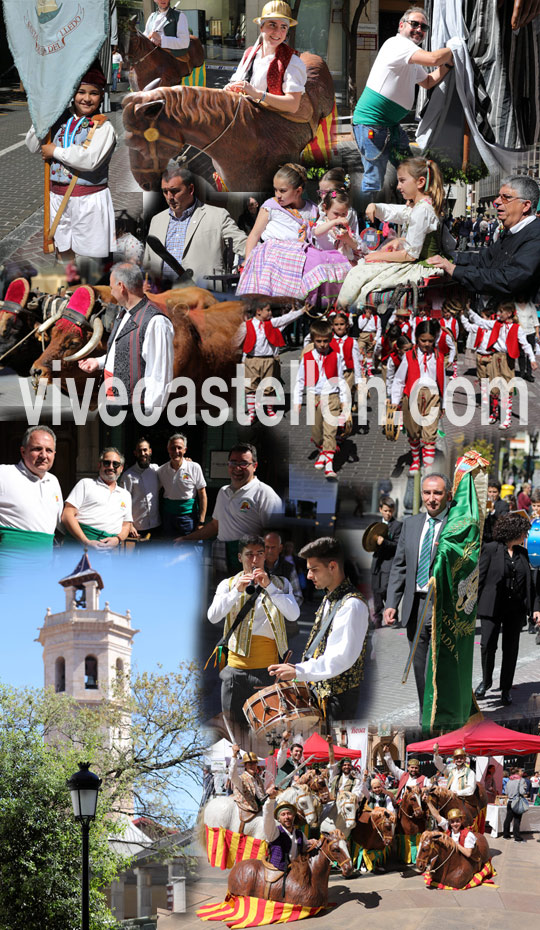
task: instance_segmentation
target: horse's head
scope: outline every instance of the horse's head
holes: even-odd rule
[[[419,872],[434,871],[438,864],[442,851],[447,856],[448,852],[452,852],[454,842],[439,831],[425,831],[422,835],[417,850],[417,854],[415,866]]]
[[[336,800],[336,805],[338,813],[343,819],[347,830],[352,830],[356,822],[356,814],[358,806],[358,798],[354,793],[347,791],[339,791]]]
[[[370,815],[370,820],[373,828],[378,834],[386,847],[390,846],[394,836],[397,818],[396,814],[384,808],[375,808]]]
[[[422,799],[419,790],[416,788],[406,788],[403,794],[400,806],[404,813],[411,817],[416,819],[422,817],[424,812],[422,805]]]
[[[178,123],[167,115],[167,101],[166,92],[171,92],[170,88],[159,87],[126,95],[123,101],[123,120],[126,133],[126,139],[130,148],[130,160],[133,173],[140,186],[147,191],[160,189],[161,176],[168,163],[183,147],[184,140]],[[181,87],[174,90],[181,91]]]
[[[330,833],[325,835],[321,844],[321,850],[328,858],[337,863],[341,870],[343,876],[347,876],[351,874],[353,870],[352,863],[347,845],[345,835],[339,830],[335,830]]]
[[[305,787],[298,795],[295,802],[298,809],[305,819],[309,826],[317,826],[319,819],[321,808],[321,804],[317,796],[315,795]]]

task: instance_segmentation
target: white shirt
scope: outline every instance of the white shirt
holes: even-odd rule
[[[534,334],[539,325],[539,321],[537,308],[533,302],[528,302],[524,305],[519,305],[516,301],[515,304],[516,312],[521,327],[525,336]]]
[[[159,33],[161,37],[161,45],[162,49],[177,50],[188,48],[190,44],[190,38],[188,22],[185,14],[181,12],[178,18],[176,36],[177,37],[164,35],[163,30],[167,23],[167,11],[163,12],[158,10],[151,14],[147,21],[144,33],[145,37],[150,37],[151,34],[155,32]]]
[[[265,241],[269,239],[283,241],[298,241],[301,224],[291,214],[286,212],[278,206],[276,202],[265,201],[261,208],[268,212],[269,218],[266,226],[261,235],[261,239]],[[303,222],[308,223],[314,219],[315,209],[314,204],[309,201],[305,201],[298,211]]]
[[[198,490],[207,486],[201,467],[198,463],[184,460],[176,471],[168,462],[158,468],[158,480],[164,491],[164,497],[170,500],[182,501],[194,498]]]
[[[469,832],[466,836],[463,845],[465,849],[473,849],[476,844],[476,838],[473,832],[470,829]],[[455,833],[450,829],[449,837],[458,845],[461,831],[461,829]],[[441,817],[439,824],[443,830],[447,830],[449,826],[448,820],[444,817]]]
[[[280,347],[271,345],[267,338],[265,331],[265,322],[254,317],[251,321],[255,330],[256,341],[253,349],[248,355],[244,354],[243,358],[250,357],[278,357],[280,353]],[[273,328],[281,330],[298,318],[303,314],[303,309],[293,310],[278,317],[269,319]],[[244,321],[239,328],[236,340],[238,345],[242,345],[246,337],[247,328]]]
[[[498,338],[491,348],[495,352],[507,352],[507,341],[511,326],[516,325],[512,322],[502,323]],[[519,345],[524,353],[532,363],[535,361],[533,350],[528,342],[524,333],[520,325],[518,324],[517,336]],[[469,318],[481,328],[491,331],[498,321],[496,320],[485,320],[473,311],[469,311]]]
[[[304,387],[309,392],[318,396],[339,393],[341,402],[345,404],[346,398],[346,385],[343,379],[343,362],[339,355],[337,363],[337,383],[332,383],[333,380],[328,379],[324,367],[324,359],[328,356],[322,356],[314,347],[312,350],[313,359],[317,369],[318,377],[315,384],[306,388],[305,379],[305,366],[303,358],[301,361],[297,373],[294,389],[293,403],[297,404],[301,404],[303,399]],[[308,359],[308,364],[312,361]]]
[[[262,813],[263,821],[263,833],[265,840],[269,843],[277,839],[280,833],[280,828],[274,816],[275,807],[277,803],[276,799],[268,798],[264,804]],[[289,856],[291,861],[297,857],[298,853],[298,846],[296,838],[296,831],[294,826],[291,834],[283,825],[280,825],[282,830],[287,834],[291,841],[291,846]]]
[[[529,215],[525,217],[513,226],[511,227],[509,231],[511,234],[515,234],[535,220],[537,216],[533,215]]]
[[[369,612],[365,602],[352,596],[339,608],[333,619],[331,626],[324,653],[317,658],[312,658],[296,664],[296,678],[300,681],[321,681],[334,678],[351,667],[361,654],[368,627]],[[321,622],[325,623],[324,619],[331,606],[327,601]]]
[[[367,79],[366,86],[409,111],[414,105],[416,85],[428,77],[428,73],[424,67],[418,64],[410,63],[410,59],[420,48],[410,39],[398,34],[392,37],[384,42],[377,56]]]
[[[359,314],[357,318],[357,324],[359,333],[372,333],[375,335],[374,348],[375,350],[381,342],[381,322],[379,316],[371,314],[369,317],[364,314]]]
[[[55,145],[52,159],[67,166],[78,174],[93,171],[110,158],[117,141],[117,137],[111,122],[107,120],[97,127],[87,148],[80,144],[74,144],[65,149]],[[32,125],[26,136],[25,143],[30,152],[35,153],[40,151],[41,142],[37,137]]]
[[[298,55],[293,54],[284,74],[282,88],[284,94],[304,91],[307,79],[307,67]],[[260,46],[254,59],[252,75],[249,82],[253,87],[262,92],[267,90],[267,78],[269,66],[274,58],[273,52],[266,56],[262,57],[262,46]],[[247,72],[247,64],[241,62],[237,69],[229,79],[229,84],[233,84],[244,79]]]
[[[488,354],[488,348],[487,348],[491,333],[489,329],[476,323],[472,323],[465,314],[461,314],[461,321],[465,329],[468,333],[467,343],[466,348],[474,350],[478,354]],[[482,329],[484,334],[478,346],[475,348],[476,337],[479,329]],[[478,317],[483,323],[486,322],[483,318]]]
[[[442,512],[435,517],[431,518],[429,514],[426,513],[426,517],[422,531],[418,551],[418,556],[417,563],[419,563],[423,542],[428,531],[429,521],[432,518],[435,522],[432,544],[431,554],[431,558],[433,558],[433,551],[436,545],[442,526],[442,522],[448,511],[448,506]],[[429,584],[424,585],[426,586],[416,586],[416,593],[423,593],[427,592]]]
[[[172,322],[163,314],[158,314],[151,318],[146,329],[142,349],[142,357],[145,363],[145,382],[144,407],[147,412],[155,407],[164,408],[169,392],[169,385],[173,378],[174,340],[174,330]],[[124,312],[113,342],[109,347],[106,355],[97,358],[99,368],[114,373],[115,347],[117,339],[130,317],[130,312],[122,308]]]
[[[211,623],[216,624],[225,618],[242,596],[236,585],[229,589],[230,579],[224,579],[218,586],[213,600],[208,610],[208,618]],[[299,615],[300,610],[292,593],[290,585],[287,579],[283,579],[285,589],[281,590],[271,581],[265,590],[275,606],[286,619],[292,621],[296,620]],[[263,636],[274,641],[274,636],[271,625],[262,606],[262,595],[255,600],[255,609],[252,630],[252,635]]]
[[[350,775],[340,774],[340,762],[337,761],[329,766],[328,782],[331,786],[336,776],[338,779],[335,792],[336,798],[339,791],[346,790],[345,786],[351,777],[354,781],[353,787],[349,790],[359,798],[364,794],[364,781],[363,776],[353,765],[349,774]]]
[[[112,63],[115,64],[120,64],[123,62],[123,58],[119,52],[115,52],[112,56]]]
[[[131,496],[127,490],[118,485],[111,491],[109,486],[100,477],[81,479],[75,486],[65,501],[76,508],[78,522],[113,535],[120,533],[125,522],[132,522],[132,513]]]
[[[159,511],[159,483],[157,473],[159,465],[152,463],[146,468],[142,468],[136,463],[122,474],[119,482],[132,496],[132,512],[134,525],[137,530],[149,530],[159,526],[161,522]]]
[[[429,386],[432,391],[438,391],[437,380],[437,366],[436,353],[425,354],[417,347],[417,358],[420,374],[417,384]],[[392,387],[392,403],[397,404],[401,403],[407,378],[408,368],[408,362],[407,355],[405,354],[395,375]],[[444,398],[446,390],[446,375],[444,372],[443,379],[443,395],[441,398],[441,405],[444,405]]]
[[[385,808],[390,811],[394,811],[395,808],[391,798],[384,794],[381,794],[377,799],[378,806]],[[361,790],[361,794],[367,799],[371,799],[371,792],[366,783],[362,779]]]
[[[462,797],[472,796],[476,788],[476,777],[473,771],[466,765],[460,771],[454,764],[446,765],[439,754],[435,753],[433,759],[435,765],[439,772],[447,777],[447,789]],[[466,776],[466,784],[464,788],[458,789],[458,779],[462,776]]]
[[[418,259],[421,253],[427,233],[437,230],[440,222],[431,204],[426,200],[421,200],[413,206],[377,203],[375,213],[378,219],[385,221],[402,225],[407,227],[401,232],[406,242],[403,247],[414,259]]]
[[[275,515],[283,512],[283,503],[275,491],[268,485],[255,478],[239,489],[235,490],[229,485],[221,488],[218,492],[212,518],[218,521],[219,526],[217,538],[222,541],[228,541],[237,540],[245,536],[254,535],[261,535],[262,531],[268,527]]]
[[[63,507],[62,492],[57,478],[48,471],[41,479],[29,470],[21,460],[17,465],[0,465],[0,526],[32,532],[38,532],[53,535],[60,520]]]
[[[352,355],[354,379],[357,384],[361,379],[362,375],[361,358],[359,346],[357,340],[353,338]],[[347,369],[346,368],[343,348],[345,341],[349,338],[349,334],[339,337],[334,334],[332,341],[337,344],[337,351],[342,364],[342,369],[344,373]],[[336,350],[335,345],[332,347]]]
[[[398,767],[394,762],[389,752],[384,754],[384,760],[391,774],[399,781],[405,773],[405,770]],[[406,788],[415,788],[418,784],[418,778],[421,776],[415,777],[409,776],[403,790]],[[431,781],[429,778],[425,778],[422,786],[427,788],[431,786]]]

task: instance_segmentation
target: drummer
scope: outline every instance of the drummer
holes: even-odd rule
[[[289,28],[298,24],[293,18],[289,4],[283,0],[271,0],[264,5],[261,15],[253,21],[260,26],[260,34],[254,46],[246,50],[238,67],[224,89],[230,91],[244,94],[254,101],[267,104],[276,110],[286,113],[296,113],[299,108],[307,77],[306,65],[285,41]]]
[[[296,620],[300,612],[288,579],[269,574],[264,570],[265,546],[263,537],[251,536],[240,539],[238,554],[241,570],[234,576],[221,581],[208,612],[208,618],[214,625],[225,619],[225,635],[232,628],[236,618],[251,597],[252,605],[228,640],[228,664],[220,671],[222,712],[245,729],[246,723],[242,708],[246,700],[253,697],[254,692],[272,684],[273,680],[267,672],[268,665],[284,657],[288,650],[285,620]]]

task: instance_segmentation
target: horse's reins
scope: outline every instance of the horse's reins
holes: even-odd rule
[[[155,51],[161,46],[154,45],[152,49],[148,52],[140,59],[134,60],[128,57],[129,63],[130,61],[130,66],[135,66],[141,63]],[[136,30],[136,35],[142,38],[148,38],[138,30]]]
[[[11,352],[19,346],[27,339],[31,336],[35,334],[35,330],[32,330],[28,333],[14,345],[5,352],[0,356],[0,361],[10,354]],[[40,334],[42,349],[43,352],[45,347],[44,338],[44,334],[42,333]]]
[[[449,860],[457,849],[457,846],[456,849],[451,849],[449,856],[439,865],[435,867],[428,870],[430,872],[434,872],[438,870],[444,866]]]
[[[242,97],[240,94],[236,108],[231,121],[219,135],[216,139],[206,145],[204,148],[197,151],[197,155],[194,156],[186,162],[186,155],[180,156],[182,157],[177,160],[188,165],[200,155],[206,153],[207,150],[219,141],[234,124],[236,120],[241,103]],[[189,145],[187,149],[196,148],[192,145]]]

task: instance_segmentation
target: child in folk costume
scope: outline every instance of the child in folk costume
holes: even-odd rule
[[[362,359],[362,366],[366,368],[367,376],[370,377],[373,373],[373,369],[372,365],[374,357],[381,345],[381,321],[379,316],[369,307],[365,307],[364,312],[357,317],[357,324],[359,332],[358,342]]]
[[[352,399],[354,387],[363,376],[362,371],[360,352],[358,342],[349,334],[350,328],[350,321],[348,315],[345,311],[339,311],[331,317],[333,335],[330,345],[332,349],[338,353],[342,362],[343,370],[343,377],[349,389]]]
[[[115,248],[115,217],[108,181],[109,164],[117,141],[116,134],[108,118],[99,113],[107,81],[97,61],[83,77],[69,109],[64,112],[50,130],[50,143],[39,140],[32,125],[26,136],[26,144],[31,153],[41,153],[43,160],[50,163],[50,214],[55,248],[67,258],[74,254],[105,259]],[[62,204],[71,185],[72,189],[63,208]],[[54,229],[56,216],[59,222]]]
[[[391,323],[386,329],[382,337],[381,342],[380,354],[381,360],[381,371],[383,379],[386,381],[388,360],[391,353],[395,348],[398,337],[402,334],[400,328],[396,323]]]
[[[473,311],[469,311],[469,319],[481,329],[490,331],[486,346],[486,351],[489,357],[487,365],[487,377],[491,380],[499,376],[508,383],[514,378],[513,366],[520,353],[520,348],[528,359],[533,371],[538,368],[532,349],[515,317],[515,304],[511,301],[500,303],[497,309],[497,320],[485,320]],[[492,387],[490,394],[490,423],[495,423],[500,416],[499,401],[500,392],[498,387]],[[498,428],[506,430],[511,426],[512,405],[512,395],[509,391],[505,418]]]
[[[321,202],[319,205],[319,218],[324,218],[321,204],[327,193],[337,191],[348,193],[348,183],[346,174],[344,169],[338,166],[330,169],[323,175],[319,182],[318,192]],[[352,236],[359,242],[359,247],[363,253],[368,251],[363,245],[359,235],[359,229],[358,218],[355,210],[351,207],[346,218],[346,225],[350,228]]]
[[[263,203],[246,244],[246,261],[237,289],[237,294],[254,293],[303,299],[319,290],[321,297],[330,304],[336,297],[350,266],[345,256],[337,250],[323,251],[317,247],[313,229],[318,221],[318,211],[314,204],[303,199],[303,194],[307,178],[306,170],[302,166],[289,163],[279,169],[273,180],[275,195]]]
[[[356,254],[362,254],[359,248],[359,241],[354,236],[347,222],[350,211],[350,198],[346,191],[331,191],[323,196],[319,208],[319,219],[314,230],[317,246],[324,251],[337,250],[354,265],[357,261]]]
[[[415,328],[412,321],[410,311],[405,307],[397,307],[388,322],[389,325],[396,324],[399,328],[402,334],[409,338],[414,344],[415,338]]]
[[[372,203],[366,208],[366,217],[372,224],[375,219],[402,224],[402,236],[370,254],[349,272],[341,290],[339,298],[340,305],[361,308],[365,305],[370,292],[394,287],[407,282],[420,282],[428,274],[432,274],[421,264],[415,264],[440,251],[442,247],[443,228],[441,222],[444,191],[441,173],[435,162],[425,158],[413,158],[402,162],[398,169],[398,189],[407,203],[403,205]]]
[[[445,357],[445,364],[448,370],[452,366],[452,378],[457,377],[457,341],[459,333],[459,322],[456,315],[462,309],[462,305],[450,299],[443,301],[442,312],[442,317],[440,321],[441,330],[437,344],[437,348],[441,351]]]
[[[538,316],[538,312],[535,304],[522,295],[517,295],[515,301],[515,311],[522,330],[534,353],[536,352],[536,345],[540,332]],[[520,353],[520,375],[526,380],[531,382],[534,381],[530,368],[529,359],[522,353]]]
[[[340,356],[331,346],[333,334],[331,325],[325,320],[315,320],[310,327],[313,346],[304,353],[297,374],[293,395],[293,401],[299,413],[302,403],[304,390],[315,397],[315,414],[311,439],[320,451],[314,467],[318,470],[324,469],[326,478],[337,478],[333,465],[334,455],[337,448],[336,438],[338,426],[343,426],[346,419],[341,409],[347,400],[343,375],[343,366]],[[325,418],[322,403],[323,395],[325,399],[325,404],[332,418],[338,418],[338,424],[333,423]]]
[[[416,333],[416,346],[406,352],[393,380],[391,400],[396,405],[403,403],[403,423],[408,435],[412,456],[411,474],[420,470],[420,452],[422,448],[422,460],[425,467],[431,466],[435,458],[435,447],[438,425],[442,412],[446,387],[446,379],[443,355],[435,347],[440,325],[434,320],[426,320],[418,326]],[[428,416],[434,409],[436,413],[434,421],[427,426],[417,422],[411,412],[411,392],[416,384],[420,385],[417,397],[417,405],[421,416]]]
[[[400,366],[405,354],[413,348],[413,345],[406,335],[401,334],[397,338],[394,345],[387,358],[386,365],[386,385],[387,397],[391,402],[392,392],[392,387],[395,375]]]
[[[242,343],[245,378],[249,378],[250,382],[246,390],[247,409],[251,424],[255,418],[256,412],[255,393],[263,378],[272,377],[280,379],[279,351],[286,343],[281,331],[305,312],[308,306],[293,310],[273,319],[269,304],[256,307],[254,318],[243,322],[238,331],[238,342]],[[266,404],[266,416],[276,417],[272,404]],[[265,393],[274,394],[270,387]]]

